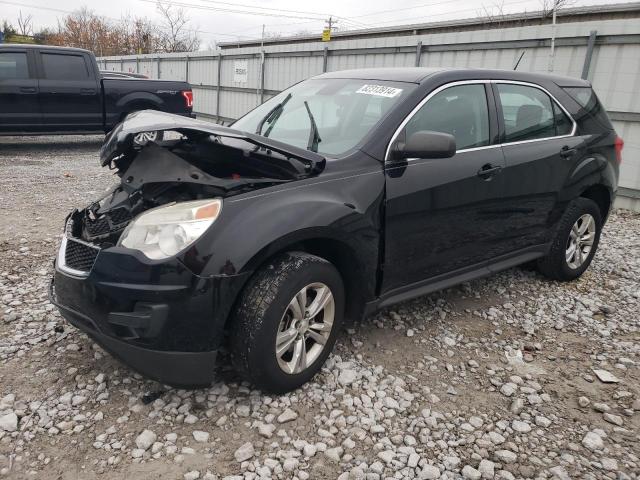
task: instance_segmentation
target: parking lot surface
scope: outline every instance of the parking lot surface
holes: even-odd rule
[[[240,383],[223,357],[212,388],[192,391],[170,389],[139,377],[62,320],[47,299],[48,284],[64,218],[70,209],[97,198],[116,181],[111,172],[99,167],[98,151],[102,137],[0,137],[0,475],[7,478],[80,479],[175,479],[270,478],[297,479],[574,478],[640,478],[640,215],[619,211],[610,216],[592,267],[577,281],[563,284],[547,280],[531,269],[519,268],[386,309],[343,332],[334,352],[320,374],[298,391],[278,397],[264,394]]]

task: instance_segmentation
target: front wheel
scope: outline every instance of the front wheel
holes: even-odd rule
[[[595,202],[586,198],[577,198],[570,203],[561,219],[549,253],[538,261],[538,269],[547,277],[562,281],[569,281],[579,277],[589,266],[594,256],[598,246],[602,227],[602,218],[599,208]]]
[[[135,145],[140,146],[144,146],[151,142],[158,142],[162,141],[164,135],[164,131],[151,131],[147,132],[141,132],[135,135],[133,141]]]
[[[340,275],[334,266],[322,258],[301,252],[289,252],[278,257],[259,270],[249,282],[240,299],[232,321],[231,338],[231,351],[237,370],[251,383],[264,390],[276,393],[284,393],[299,387],[308,381],[319,371],[332,349],[343,320],[344,304],[344,286]]]

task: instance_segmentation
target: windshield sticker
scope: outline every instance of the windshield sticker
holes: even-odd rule
[[[386,97],[390,98],[395,97],[401,93],[402,89],[380,85],[373,85],[365,84],[355,92],[362,94],[378,96]]]

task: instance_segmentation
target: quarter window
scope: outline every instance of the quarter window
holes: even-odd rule
[[[410,119],[405,128],[407,138],[414,133],[420,131],[433,131],[451,134],[455,137],[457,150],[484,146],[490,144],[488,108],[484,84],[472,84],[449,87],[437,93],[423,105],[421,109]]]
[[[4,52],[0,54],[0,80],[17,79],[25,79],[29,78],[26,53],[14,52]]]
[[[80,55],[74,55],[50,54],[45,53],[41,54],[44,70],[45,79],[62,80],[80,80],[89,78],[89,72],[86,65],[85,59]]]
[[[572,123],[570,119],[554,101],[544,92],[538,88],[513,84],[497,84],[505,127],[505,142],[512,142],[546,138],[570,134],[572,127]]]

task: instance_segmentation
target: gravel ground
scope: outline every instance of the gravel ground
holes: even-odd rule
[[[135,375],[62,320],[47,300],[47,287],[63,219],[70,208],[95,198],[115,180],[109,172],[98,167],[99,137],[0,138],[0,475],[9,478],[84,479],[219,479],[284,478],[311,479],[559,478],[640,478],[640,215],[616,211],[607,225],[594,264],[579,281],[560,285],[526,269],[515,269],[387,309],[344,332],[323,371],[301,390],[279,397],[267,396],[240,383],[223,358],[215,384],[207,390],[185,391],[166,388]]]

